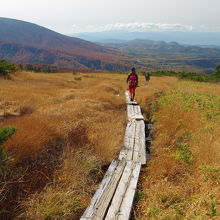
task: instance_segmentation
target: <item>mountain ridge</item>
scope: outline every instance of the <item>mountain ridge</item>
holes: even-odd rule
[[[128,41],[136,39],[148,39],[158,41],[164,41],[169,42],[173,41],[177,42],[181,44],[192,45],[202,45],[206,46],[210,45],[213,46],[213,45],[217,47],[220,46],[220,33],[218,32],[193,32],[187,31],[189,32],[179,31],[154,31],[138,32],[134,32],[122,30],[115,30],[117,31],[112,31],[92,32],[78,33],[70,35],[70,36],[79,37],[82,39],[87,40],[94,42],[100,42],[105,41],[108,39],[126,40]]]
[[[64,35],[35,24],[14,19],[4,18],[0,17],[0,57],[16,63],[30,63],[54,65],[60,67],[67,67],[71,69],[82,69],[86,70],[93,69],[107,69],[112,70],[116,68],[123,69],[129,69],[130,60],[118,52],[115,51],[85,40]]]
[[[151,40],[141,39],[136,39],[120,43],[116,41],[116,43],[101,43],[99,44],[119,51],[123,53],[128,55],[129,57],[139,59],[141,65],[150,67],[153,69],[169,69],[181,71],[195,71],[209,73],[213,72],[215,67],[220,64],[220,49],[214,48],[203,48],[198,46],[190,45],[182,45],[176,42],[155,41]]]

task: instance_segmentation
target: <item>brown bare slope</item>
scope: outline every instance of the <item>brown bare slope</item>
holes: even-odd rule
[[[75,69],[106,69],[110,70],[121,69],[128,69],[129,60],[117,52],[84,40],[77,38],[69,37],[50,30],[35,24],[18,20],[6,18],[0,18],[0,57],[4,58],[16,63],[31,63],[53,65],[60,67],[63,67]]]

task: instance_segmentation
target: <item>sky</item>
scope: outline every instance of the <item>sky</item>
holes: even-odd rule
[[[83,32],[91,32],[117,30],[140,31],[162,31],[166,30],[177,31],[215,31],[220,32],[220,18],[219,14],[220,4],[220,0],[38,0],[34,1],[28,0],[0,0],[0,17],[4,17],[27,21],[43,26],[63,34],[71,34]]]

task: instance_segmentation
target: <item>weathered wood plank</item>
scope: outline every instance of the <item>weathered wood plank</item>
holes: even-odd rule
[[[134,118],[135,116],[134,108],[133,105],[127,105],[127,114],[128,120],[130,120]]]
[[[96,203],[94,206],[94,210],[93,214],[90,219],[93,220],[99,220],[103,219],[106,213],[109,206],[111,200],[118,185],[118,181],[119,182],[122,175],[123,174],[126,163],[125,161],[119,161],[118,165],[116,168],[114,173],[107,186],[103,192],[101,197],[100,198]]]
[[[146,164],[146,153],[145,136],[145,126],[143,121],[137,121],[136,124],[135,140],[134,145],[134,155],[133,160],[137,162],[141,162],[142,164]]]
[[[129,139],[134,138],[135,129],[136,125],[136,123],[132,121],[131,121],[129,122],[128,122],[125,132],[124,141],[124,145],[126,148],[129,144]]]
[[[133,119],[139,120],[143,120],[144,118],[141,112],[141,109],[139,105],[135,105],[133,106],[133,110],[134,114],[130,117]]]
[[[125,92],[126,103],[129,103],[130,101],[129,93],[127,89]]]
[[[126,149],[125,147],[120,151],[118,159],[121,160],[128,158],[127,157],[128,149]]]
[[[128,120],[134,120],[132,119],[140,120],[144,120],[144,118],[141,112],[140,106],[138,105],[127,105],[127,110]]]
[[[115,219],[120,220],[129,220],[130,215],[132,207],[134,196],[135,194],[138,181],[141,168],[141,163],[136,163],[134,168],[132,172],[132,176],[131,178],[122,202],[118,213],[117,214]]]
[[[139,153],[140,149],[140,143],[139,145],[140,140],[139,142],[140,136],[140,121],[136,121],[135,137],[134,144],[134,149],[133,160],[136,162],[140,161],[140,157]]]
[[[109,180],[104,180],[107,178],[104,178],[98,190],[95,194],[90,205],[85,212],[81,219],[82,220],[84,219],[97,220],[103,219],[107,210],[107,209],[117,187],[119,181],[124,170],[126,163],[125,161],[117,161],[112,164],[115,164],[109,167],[111,167],[110,172],[108,169],[107,173],[112,173],[110,174],[112,175],[109,174]]]
[[[135,105],[134,108],[134,110],[135,114],[140,115],[142,115],[140,106],[139,105]]]
[[[116,168],[118,165],[118,161],[113,160],[108,169],[102,181],[92,199],[89,206],[88,207],[85,211],[82,217],[81,216],[81,220],[90,218],[93,215],[94,209],[95,204],[98,202],[102,195],[102,194],[108,185],[109,182],[111,178],[114,173]]]
[[[129,145],[127,147],[127,154],[125,159],[128,161],[133,159],[134,145],[135,139],[134,138],[130,138],[129,141]]]
[[[139,160],[142,164],[146,164],[146,149],[145,134],[145,124],[143,120],[142,121],[138,121],[140,127],[139,134],[139,150],[140,160]]]
[[[130,177],[133,169],[134,164],[132,161],[128,161],[125,168],[122,176],[119,183],[116,191],[112,200],[111,204],[109,208],[105,219],[115,219],[116,215],[118,212],[120,208],[120,206],[123,200],[124,195],[127,189],[128,185],[130,181]]]
[[[122,160],[123,158],[127,160],[132,160],[133,156],[134,140],[135,136],[136,122],[134,121],[130,121],[127,125],[125,133],[124,143],[124,147],[122,151],[119,155],[119,159]]]

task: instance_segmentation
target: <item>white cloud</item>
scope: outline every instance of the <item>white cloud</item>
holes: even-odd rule
[[[137,32],[152,31],[190,31],[194,30],[194,27],[190,25],[175,24],[157,23],[141,23],[136,22],[132,23],[122,23],[108,24],[100,26],[98,26],[90,25],[83,28],[84,27],[79,27],[75,25],[74,26],[74,31],[75,33],[86,32],[95,32],[110,31],[123,30],[132,32],[137,31]]]

